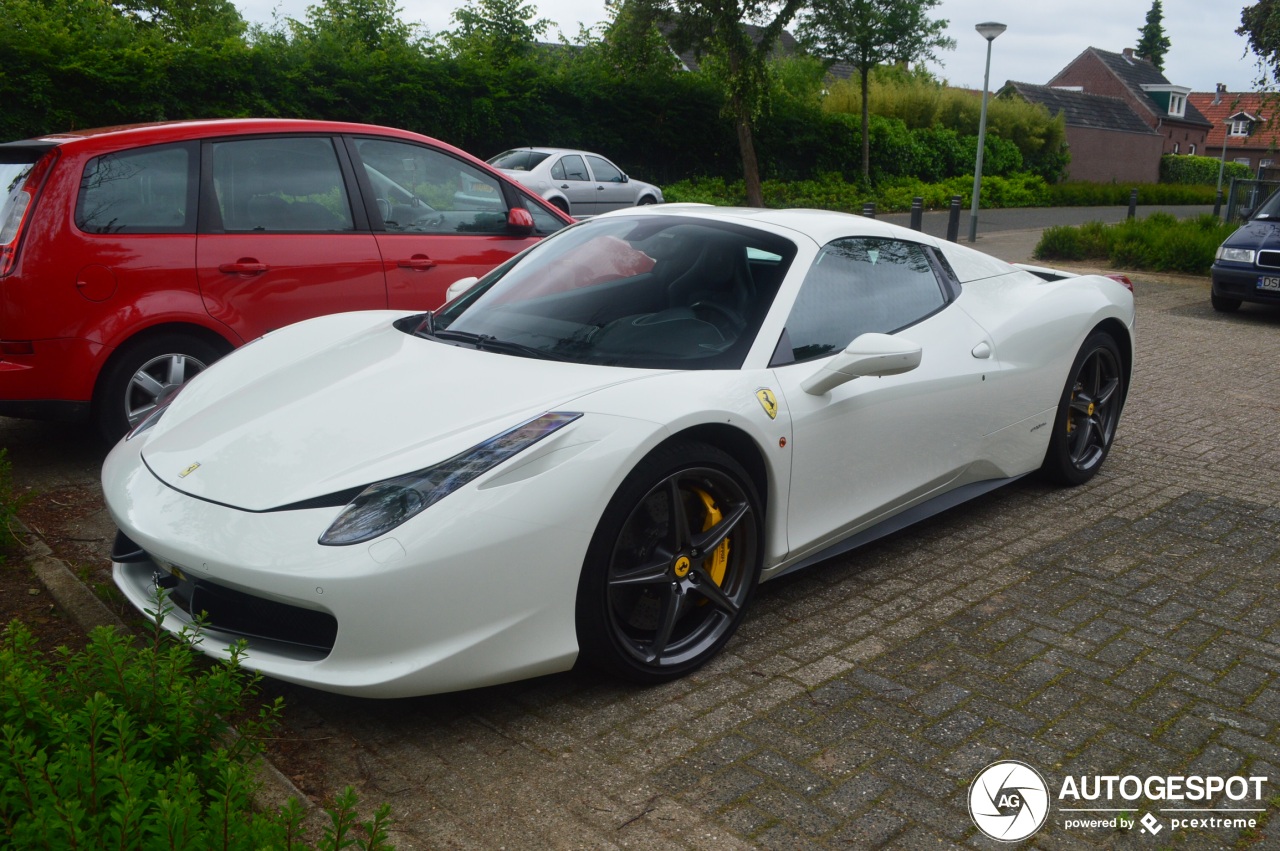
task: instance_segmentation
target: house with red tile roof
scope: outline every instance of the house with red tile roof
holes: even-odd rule
[[[1214,93],[1189,93],[1188,100],[1212,125],[1206,137],[1204,148],[1196,153],[1246,165],[1256,173],[1259,169],[1280,166],[1280,124],[1270,120],[1280,109],[1280,104],[1276,95],[1252,92],[1232,93],[1220,84]]]

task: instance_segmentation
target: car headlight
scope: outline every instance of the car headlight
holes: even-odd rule
[[[1252,264],[1254,262],[1256,252],[1252,249],[1233,248],[1223,245],[1218,248],[1215,259],[1228,261]]]
[[[379,536],[400,525],[482,474],[582,416],[581,413],[553,412],[532,419],[438,464],[409,474],[369,485],[350,502],[318,540],[321,545],[338,546],[360,543]]]

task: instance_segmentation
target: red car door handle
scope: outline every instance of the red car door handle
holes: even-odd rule
[[[438,264],[425,255],[415,255],[408,259],[402,259],[397,262],[397,267],[415,270],[427,270],[436,266]]]
[[[248,276],[259,275],[267,272],[270,266],[251,259],[245,258],[233,263],[220,264],[218,268],[220,272],[227,274],[235,274]]]

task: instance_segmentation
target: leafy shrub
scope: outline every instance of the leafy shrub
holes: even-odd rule
[[[16,848],[159,848],[302,849],[302,809],[295,799],[279,812],[256,812],[251,803],[256,787],[250,763],[261,751],[261,735],[276,723],[283,704],[279,699],[252,712],[245,705],[258,696],[261,676],[238,667],[244,647],[234,648],[228,661],[207,665],[185,641],[172,641],[160,626],[161,614],[155,613],[149,642],[140,644],[108,626],[94,630],[84,651],[58,650],[52,663],[39,651],[29,630],[19,622],[11,623],[0,639],[0,825],[6,843]],[[355,818],[355,796],[349,789],[335,803],[321,848],[385,849],[389,808],[384,805],[367,823]],[[236,718],[238,736],[225,719]]]
[[[1051,206],[1123,206],[1129,203],[1131,189],[1138,188],[1138,203],[1142,205],[1194,205],[1214,204],[1216,191],[1212,185],[1208,186],[1181,184],[1109,184],[1074,182],[1047,186],[1047,203]]]
[[[1210,214],[1180,220],[1168,214],[1158,213],[1140,220],[1135,219],[1112,225],[1091,222],[1079,227],[1052,227],[1045,230],[1035,250],[1035,256],[1040,259],[1104,261],[1117,268],[1207,274],[1217,248],[1237,227],[1233,224],[1223,224]]]

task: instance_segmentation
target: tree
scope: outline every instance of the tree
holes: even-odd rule
[[[1146,23],[1139,31],[1141,36],[1135,51],[1138,56],[1147,60],[1159,70],[1164,71],[1164,57],[1170,48],[1171,43],[1164,31],[1162,23],[1163,19],[1162,0],[1153,0],[1152,6],[1146,16]]]
[[[1256,55],[1260,75],[1257,81],[1259,87],[1266,88],[1275,78],[1280,77],[1280,0],[1261,0],[1255,4],[1244,8],[1241,15],[1242,24],[1235,32],[1246,37],[1251,51]]]
[[[529,57],[539,39],[554,23],[544,18],[536,18],[537,10],[533,4],[522,5],[521,0],[468,0],[467,4],[455,10],[452,17],[458,28],[444,36],[445,43],[458,55],[467,55],[489,63],[495,68],[506,68],[519,58]]]
[[[833,63],[841,60],[853,65],[859,72],[861,87],[862,172],[864,180],[870,180],[869,82],[872,69],[883,64],[905,64],[926,59],[937,60],[936,51],[955,48],[955,41],[943,34],[948,23],[946,19],[930,20],[928,14],[942,0],[826,0],[812,7],[803,15],[798,31],[801,40],[811,52]]]
[[[763,206],[763,195],[754,139],[754,124],[763,111],[769,88],[768,63],[785,28],[807,0],[784,0],[777,4],[763,0],[648,0],[656,4],[666,4],[674,24],[671,34],[673,45],[679,48],[690,47],[703,59],[706,69],[719,80],[726,96],[726,110],[735,127],[742,162],[747,203],[752,206]]]

